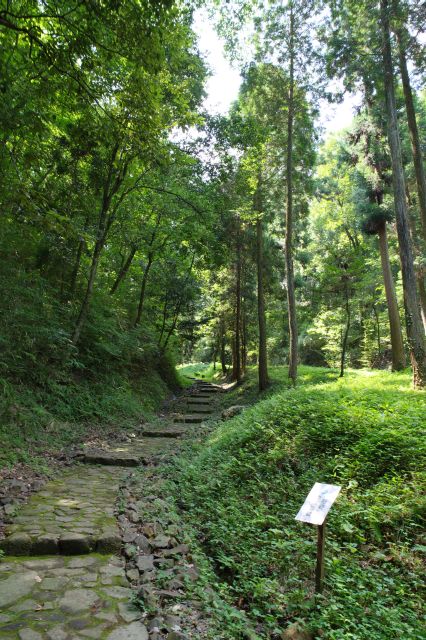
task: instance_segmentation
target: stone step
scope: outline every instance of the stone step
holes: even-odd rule
[[[129,467],[135,467],[145,463],[146,462],[142,456],[127,454],[118,454],[114,452],[98,450],[86,451],[80,459],[83,462],[87,464],[98,464],[110,466]]]
[[[211,414],[213,411],[212,407],[208,405],[202,404],[204,405],[198,404],[191,404],[189,408],[193,415],[194,414]]]
[[[209,394],[208,399],[198,395],[193,395],[195,396],[189,396],[185,401],[189,404],[207,404],[209,399],[212,397]]]
[[[169,427],[163,428],[160,427],[156,428],[150,428],[143,431],[143,435],[147,437],[160,438],[179,438],[185,434],[185,430],[180,428],[173,427]]]
[[[189,424],[190,423],[194,424],[203,422],[204,418],[202,415],[187,414],[175,419],[175,424],[178,423],[185,423]]]
[[[197,385],[197,389],[199,390],[206,391],[206,390],[212,392],[221,392],[222,390],[222,388],[214,385],[210,385],[204,384],[206,385]]]
[[[121,551],[122,542],[118,527],[99,531],[95,534],[67,532],[62,534],[52,533],[46,533],[42,535],[33,535],[19,531],[8,536],[0,541],[0,549],[4,551],[7,556],[36,556],[65,555],[77,555],[86,554],[94,552],[101,554],[107,554]]]
[[[204,392],[200,392],[191,396],[191,398],[196,398],[201,399],[199,398],[206,399],[212,399],[214,394],[212,394]]]
[[[66,555],[80,554],[95,551],[99,553],[115,552],[122,546],[118,527],[114,512],[114,505],[124,470],[113,466],[85,466],[77,465],[62,474],[60,478],[47,482],[41,491],[31,496],[28,501],[19,511],[5,530],[6,538],[0,541],[0,548],[10,555],[47,555],[60,553]]]

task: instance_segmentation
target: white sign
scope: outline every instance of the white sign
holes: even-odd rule
[[[340,486],[319,483],[315,483],[295,519],[304,522],[316,525],[321,525],[323,524],[330,509],[339,494],[341,490]]]

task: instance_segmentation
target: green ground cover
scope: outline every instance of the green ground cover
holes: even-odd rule
[[[199,362],[197,363],[191,363],[178,366],[177,371],[182,385],[186,387],[193,384],[192,378],[199,378],[208,381],[214,380],[219,374],[218,370],[214,370],[213,364]]]
[[[151,367],[128,374],[118,369],[99,371],[98,375],[82,376],[75,380],[71,375],[66,379],[45,381],[42,385],[12,383],[4,379],[0,379],[1,390],[0,399],[0,469],[18,463],[25,463],[36,469],[47,471],[45,452],[53,453],[80,442],[89,435],[124,430],[153,417],[169,392],[169,388],[179,384],[172,371],[159,371]]]
[[[367,371],[350,371],[344,379],[338,379],[335,371],[305,367],[301,371],[301,386],[283,389],[286,373],[285,368],[274,368],[271,373],[274,383],[266,398],[212,432],[206,442],[179,459],[178,468],[174,470],[176,493],[188,523],[195,531],[216,573],[222,591],[254,620],[261,638],[275,638],[291,621],[300,620],[319,637],[329,640],[388,640],[392,638],[425,639],[423,553],[426,549],[422,536],[425,518],[425,394],[410,390],[410,375]],[[294,521],[294,517],[314,481],[342,484],[343,491],[329,517],[326,557],[326,589],[322,596],[314,597],[315,529]],[[244,388],[235,389],[226,401],[255,400],[255,374],[252,370]]]

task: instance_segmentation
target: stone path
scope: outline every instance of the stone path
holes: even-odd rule
[[[0,564],[0,637],[4,640],[44,640],[66,640],[85,638],[99,639],[107,637],[111,640],[146,640],[148,636],[144,624],[139,621],[140,611],[130,605],[129,598],[131,593],[125,573],[123,560],[116,556],[91,554],[83,556],[28,559],[8,559]]]
[[[141,619],[141,611],[131,605],[132,588],[126,577],[124,560],[120,555],[123,538],[116,518],[115,507],[119,487],[130,471],[127,467],[153,463],[176,449],[180,438],[190,426],[200,424],[212,412],[210,400],[221,388],[200,381],[180,403],[179,412],[143,430],[141,436],[119,444],[103,444],[83,451],[77,464],[63,473],[60,478],[50,481],[23,506],[6,530],[7,537],[0,544],[6,555],[0,563],[0,640],[76,640],[86,638],[105,640],[148,640],[151,636]]]

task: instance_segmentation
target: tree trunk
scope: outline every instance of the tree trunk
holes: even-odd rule
[[[113,182],[114,164],[117,156],[119,145],[117,144],[113,147],[107,175],[103,190],[102,202],[99,216],[96,240],[86,290],[72,336],[72,344],[77,345],[85,322],[90,302],[92,295],[97,271],[102,250],[104,246],[107,235],[113,221],[114,213],[109,216],[108,215],[113,195],[117,192],[124,177],[127,165],[118,173]]]
[[[240,236],[241,232],[240,225],[240,221],[238,220],[236,255],[236,302],[235,307],[234,332],[233,373],[232,377],[239,385],[241,382],[242,375],[241,370],[241,266],[241,240]]]
[[[269,383],[268,374],[267,351],[267,341],[265,306],[264,287],[263,279],[264,275],[263,254],[263,229],[262,220],[259,215],[256,222],[256,246],[257,268],[257,299],[258,321],[259,340],[258,351],[258,373],[259,391],[263,391],[267,388]]]
[[[289,324],[289,369],[288,374],[294,384],[296,384],[297,376],[298,352],[298,335],[296,307],[294,275],[293,254],[293,195],[292,191],[293,187],[292,179],[293,175],[293,140],[294,106],[294,16],[293,4],[291,1],[290,6],[290,33],[289,54],[290,58],[289,81],[288,110],[287,135],[286,179],[287,183],[286,221],[285,252],[287,287],[288,320]]]
[[[400,318],[393,278],[390,265],[387,236],[386,222],[382,224],[378,231],[379,243],[381,262],[388,312],[391,339],[392,355],[392,371],[398,371],[404,369],[406,365]]]
[[[143,276],[142,278],[140,294],[138,308],[136,318],[134,324],[135,328],[139,324],[141,319],[144,305],[146,289],[147,282],[149,274],[153,261],[153,254],[151,251],[148,255],[148,260],[144,270]]]
[[[173,319],[172,324],[167,333],[165,341],[161,349],[162,352],[165,352],[166,349],[170,338],[176,328],[177,322],[182,304],[182,301],[179,301],[177,306],[175,312]]]
[[[79,243],[78,244],[76,256],[71,276],[70,285],[70,298],[72,299],[75,293],[79,271],[85,243],[84,237],[80,237]],[[85,233],[87,230],[89,222],[89,218],[87,216],[84,223],[83,232]]]
[[[223,317],[221,317],[220,322],[220,351],[221,367],[223,375],[226,375],[227,371],[226,362],[226,345],[225,326],[225,322]]]
[[[378,357],[380,360],[381,352],[381,343],[380,326],[380,322],[379,315],[376,308],[375,304],[373,304],[373,312],[375,317],[376,323],[377,346],[378,350]]]
[[[409,133],[410,137],[413,160],[415,171],[419,204],[420,216],[424,242],[426,242],[426,178],[424,168],[419,134],[413,97],[407,65],[405,50],[405,45],[408,35],[404,27],[396,30],[396,35],[398,43],[399,63],[403,88]]]
[[[340,368],[340,377],[344,377],[344,372],[346,356],[348,337],[349,335],[351,318],[350,313],[349,294],[348,287],[347,276],[344,276],[345,280],[345,303],[346,323],[342,341],[341,359]]]
[[[72,299],[75,293],[78,275],[80,267],[81,259],[84,248],[85,242],[83,239],[80,239],[78,246],[75,260],[70,282],[70,298]]]
[[[75,346],[79,341],[82,329],[85,322],[93,290],[103,244],[103,240],[98,240],[96,243],[93,255],[85,294],[75,326],[72,338],[72,342]]]
[[[165,329],[166,322],[167,316],[168,299],[166,295],[163,308],[162,320],[162,324],[159,338],[158,342],[158,346],[160,346],[162,341],[163,336]]]
[[[383,59],[389,145],[391,153],[395,208],[401,266],[404,295],[404,302],[407,336],[413,373],[414,388],[423,388],[426,383],[426,353],[424,333],[418,304],[415,274],[405,195],[405,179],[402,160],[401,148],[396,109],[389,21],[389,11],[388,0],[381,0],[380,4],[381,12],[381,26],[383,38]]]
[[[213,356],[213,370],[215,373],[216,369],[216,364],[219,348],[219,336],[218,334],[215,338]]]
[[[421,315],[423,323],[425,334],[426,332],[426,297],[425,278],[424,274],[420,269],[417,273],[417,279],[419,294]]]
[[[246,371],[247,361],[247,326],[245,306],[245,299],[242,299],[241,324],[241,364],[242,376],[244,376]]]
[[[133,245],[131,249],[130,253],[128,257],[121,268],[112,287],[111,286],[110,295],[113,295],[122,281],[126,275],[130,267],[137,250],[137,246]]]

